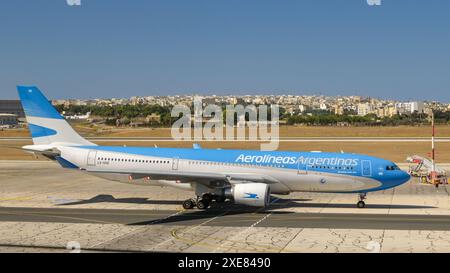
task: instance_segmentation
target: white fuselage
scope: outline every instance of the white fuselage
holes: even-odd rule
[[[255,174],[271,177],[273,181],[270,185],[272,193],[285,194],[296,191],[327,192],[354,192],[372,189],[382,185],[379,181],[366,177],[357,177],[349,175],[322,172],[313,170],[301,171],[295,169],[283,168],[282,165],[264,166],[233,163],[214,162],[208,161],[146,156],[106,151],[100,151],[74,147],[57,147],[61,152],[61,156],[91,174],[111,180],[131,184],[161,186],[171,186],[188,190],[192,189],[192,183],[181,183],[176,180],[170,180],[152,179],[151,175],[145,175],[154,171],[172,173],[194,172],[199,173],[230,173],[239,174],[243,176]]]

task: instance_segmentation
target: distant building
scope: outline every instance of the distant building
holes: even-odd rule
[[[377,108],[375,111],[376,116],[380,118],[382,118],[386,116],[385,113],[385,108]]]
[[[398,113],[395,106],[387,106],[385,109],[385,116],[390,117],[392,117],[398,114]]]
[[[153,122],[160,123],[161,119],[161,116],[159,114],[153,113],[149,115],[146,118],[146,122],[149,123]]]
[[[320,110],[327,110],[328,108],[326,104],[325,103],[321,103],[319,107]]]
[[[402,102],[396,104],[397,112],[401,114],[411,114],[415,112],[422,113],[424,112],[424,109],[425,107],[423,102]]]
[[[334,109],[335,116],[336,115],[343,115],[344,113],[344,108],[342,106],[336,105]]]
[[[12,114],[17,116],[19,118],[25,118],[25,114],[23,110],[22,106],[19,100],[0,100],[0,113]]]
[[[18,125],[18,119],[17,115],[14,114],[0,113],[0,126],[1,128],[6,127],[14,127]]]
[[[368,103],[359,103],[357,107],[357,112],[358,116],[366,116],[368,114],[372,113],[373,109],[372,105]]]
[[[87,112],[86,115],[77,115],[65,116],[66,119],[71,120],[89,120],[91,112]],[[64,110],[63,112],[63,116],[65,114]]]
[[[306,111],[307,110],[307,106],[303,105],[298,105],[298,109],[300,113],[302,113]]]
[[[293,115],[295,112],[295,106],[289,106],[285,108],[286,112],[287,113],[291,115]]]

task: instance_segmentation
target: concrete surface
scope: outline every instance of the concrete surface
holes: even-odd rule
[[[166,188],[126,185],[96,178],[78,171],[63,169],[51,162],[41,162],[1,161],[0,166],[0,252],[70,252],[65,246],[75,243],[80,245],[82,251],[164,251],[209,252],[450,252],[450,199],[447,185],[436,189],[431,186],[419,184],[413,180],[398,188],[368,195],[367,209],[355,209],[356,199],[356,195],[335,194],[296,193],[288,196],[277,196],[269,210],[252,209],[226,204],[208,212],[182,211],[180,204],[182,200],[191,197],[192,193]]]

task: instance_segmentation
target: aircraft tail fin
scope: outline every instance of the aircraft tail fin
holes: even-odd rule
[[[64,118],[51,104],[38,88],[34,86],[17,86],[18,93],[27,119],[29,129],[34,145],[43,145],[54,144],[71,146],[69,145],[95,145],[82,137],[70,126]]]

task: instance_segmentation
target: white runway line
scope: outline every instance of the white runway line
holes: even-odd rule
[[[194,229],[204,225],[224,215],[229,212],[231,211],[229,210],[226,211],[208,220],[190,228],[186,230],[184,230],[180,233],[182,234],[186,233]],[[149,249],[146,250],[150,251],[155,250],[159,247],[175,239],[174,237],[170,237],[170,238],[154,246],[153,246]],[[197,243],[195,243],[190,246],[190,247],[195,245]]]
[[[216,252],[220,250],[223,251],[225,247],[225,243],[226,244],[231,242],[232,243],[233,243],[235,239],[242,235],[247,233],[251,230],[256,226],[268,218],[274,213],[272,212],[271,212],[267,214],[262,218],[255,222],[251,225],[245,229],[243,231],[239,232],[230,239],[225,241],[225,242],[215,249],[214,249],[213,253],[218,253]],[[279,198],[277,198],[273,200],[270,204],[277,203],[275,202],[279,201]],[[226,250],[228,250],[233,247],[232,246],[226,246],[228,249]],[[260,211],[262,209],[259,209],[254,212],[255,213],[256,213]]]

